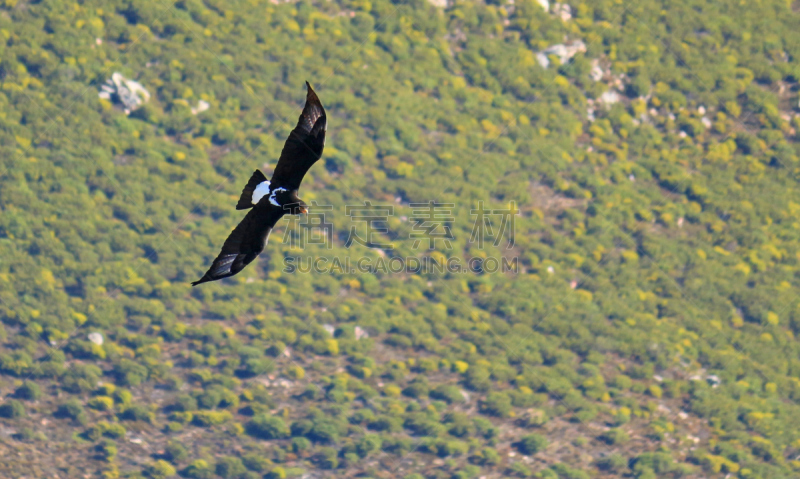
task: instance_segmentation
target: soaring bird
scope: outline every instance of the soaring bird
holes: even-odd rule
[[[271,180],[267,180],[263,173],[258,170],[254,172],[243,190],[237,205],[236,210],[251,209],[225,241],[220,252],[207,272],[199,280],[192,283],[193,286],[209,281],[213,281],[232,276],[240,272],[262,252],[272,229],[284,214],[296,214],[307,213],[307,206],[297,195],[302,179],[313,164],[321,157],[325,142],[325,136],[327,127],[325,110],[310,85],[306,81],[307,91],[306,103],[297,124],[285,143]]]

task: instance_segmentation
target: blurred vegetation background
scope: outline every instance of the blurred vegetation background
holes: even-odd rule
[[[727,1],[713,0],[463,1],[437,6],[422,0],[331,0],[3,1],[0,16],[0,446],[2,477],[346,477],[467,478],[706,477],[785,478],[800,475],[800,276],[799,101],[800,17],[792,0]],[[333,249],[291,247],[281,241],[290,221],[280,224],[261,259],[233,279],[191,289],[240,217],[235,200],[255,167],[270,173],[302,106],[305,79],[316,88],[330,116],[326,153],[304,181],[301,198],[333,206]],[[284,257],[379,257],[380,251],[344,243],[351,225],[344,204],[394,204],[387,237],[398,256],[520,258],[519,274],[286,274]],[[413,250],[410,202],[454,202],[453,249]],[[514,249],[470,244],[471,210],[480,201],[499,209],[514,201],[520,209]],[[128,116],[120,105],[97,95],[114,71],[139,82],[152,96]]]

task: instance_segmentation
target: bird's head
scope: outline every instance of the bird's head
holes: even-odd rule
[[[290,193],[289,197],[290,203],[285,207],[289,209],[289,214],[297,215],[302,214],[308,214],[308,208],[304,201],[298,197],[296,189]]]

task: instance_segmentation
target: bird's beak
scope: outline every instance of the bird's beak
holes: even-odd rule
[[[303,214],[308,214],[308,211],[306,207],[304,206],[300,206],[300,212]]]

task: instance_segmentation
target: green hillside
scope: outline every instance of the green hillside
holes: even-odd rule
[[[800,190],[800,16],[790,0],[602,0],[543,5],[537,0],[461,1],[440,8],[424,0],[318,0],[42,1],[3,0],[0,17],[0,477],[283,478],[287,477],[456,478],[720,477],[785,478],[800,476]],[[234,209],[241,189],[256,167],[270,174],[303,102],[308,79],[328,111],[327,147],[299,190],[304,201],[328,207],[330,249],[324,244],[298,244],[307,230],[288,218],[281,221],[260,259],[234,278],[193,288],[243,213]],[[324,258],[331,264],[367,258],[373,266],[410,257],[465,264],[485,259],[483,272],[352,272],[336,267],[314,272],[285,267]],[[451,240],[415,243],[419,203],[452,204]],[[357,205],[394,207],[373,243],[393,244],[378,250],[350,240]],[[150,100],[127,116],[120,103],[97,96],[116,71],[150,92]],[[472,241],[480,202],[492,212],[518,207],[511,247],[494,214],[486,243]],[[504,260],[519,267],[517,272],[489,271]]]

